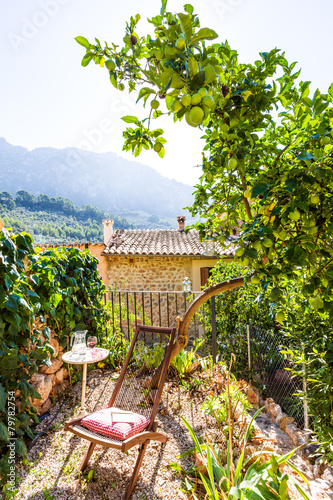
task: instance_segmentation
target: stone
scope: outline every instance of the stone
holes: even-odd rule
[[[279,413],[282,413],[282,409],[281,409],[280,405],[276,404],[271,398],[267,398],[265,403],[266,411],[274,418],[276,418]]]
[[[318,449],[318,446],[314,444],[312,444],[305,446],[302,450],[301,455],[303,459],[309,462],[311,462],[313,454],[314,455],[315,455]]]
[[[56,357],[59,355],[60,351],[60,347],[61,347],[56,336],[54,332],[52,330],[51,334],[50,343],[52,346],[54,350],[54,356]]]
[[[302,432],[298,432],[297,442],[297,446],[302,446],[304,447],[307,443],[308,442],[306,437]]]
[[[322,460],[321,458],[317,458],[315,462],[315,464],[313,468],[313,474],[315,478],[319,478],[323,475],[326,465]]]
[[[47,399],[52,389],[52,383],[51,378],[48,374],[35,373],[31,378],[30,382],[38,393],[41,395],[41,399],[32,399],[31,401],[32,405],[38,407],[42,406]]]
[[[288,436],[291,440],[294,445],[296,446],[297,444],[297,439],[298,435],[297,428],[294,424],[288,424],[290,425],[286,425],[285,431]]]
[[[51,401],[49,397],[43,404],[38,411],[38,416],[41,416],[47,412],[51,406]]]
[[[63,364],[63,362],[61,359],[57,358],[53,358],[51,361],[51,366],[42,366],[39,371],[41,373],[49,375],[54,373],[60,369]]]
[[[285,432],[286,428],[287,425],[295,423],[294,422],[294,418],[285,414],[281,413],[281,418],[279,418],[279,422],[277,418],[276,421],[276,423],[278,423],[280,427],[281,430]]]
[[[247,398],[250,404],[255,405],[253,406],[258,406],[259,400],[259,395],[252,389],[254,388],[249,387],[247,391]]]
[[[331,467],[327,467],[324,471],[322,475],[322,479],[330,486],[328,487],[333,487],[333,468]]]
[[[64,379],[64,370],[65,369],[61,368],[54,374],[55,376],[55,384],[58,385],[62,384]]]
[[[258,404],[260,408],[265,407],[265,399],[261,397],[259,397],[259,399]]]
[[[54,386],[51,391],[50,394],[54,396],[56,399],[59,396],[60,390],[59,386]]]

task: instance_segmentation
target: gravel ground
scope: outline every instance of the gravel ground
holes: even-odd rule
[[[78,499],[95,500],[104,499],[111,500],[122,499],[133,470],[137,454],[137,447],[132,448],[127,454],[97,446],[84,473],[78,474],[78,466],[88,446],[87,442],[69,432],[64,432],[64,422],[72,418],[79,409],[81,386],[80,382],[68,390],[70,396],[53,422],[48,432],[39,439],[28,454],[28,465],[19,466],[19,490],[16,498],[24,500]],[[182,477],[169,467],[170,462],[177,462],[186,470],[192,464],[188,458],[177,458],[180,454],[193,447],[193,442],[182,420],[181,415],[189,422],[198,436],[206,432],[212,440],[216,438],[216,429],[212,418],[203,416],[200,407],[205,396],[202,392],[190,393],[174,381],[166,383],[157,418],[159,430],[168,434],[169,438],[165,445],[152,442],[148,446],[138,480],[132,496],[132,500],[168,500],[189,498],[181,490]],[[94,370],[88,374],[86,407],[89,413],[106,406],[116,381],[112,381],[112,372]],[[290,442],[279,435],[277,430],[266,417],[258,421],[257,434],[276,439],[276,443],[269,442],[277,452],[284,453],[293,448]],[[319,500],[333,498],[323,490],[315,488],[313,498]],[[312,479],[310,466],[297,456],[297,465],[302,467],[310,480]],[[42,422],[38,428],[43,429],[58,410],[61,402],[58,402],[51,410],[49,419]],[[293,498],[301,498],[293,489]]]

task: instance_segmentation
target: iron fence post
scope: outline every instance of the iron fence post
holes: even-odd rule
[[[214,366],[216,364],[217,352],[217,347],[216,328],[216,310],[215,297],[214,295],[211,299],[212,313],[212,352],[213,362]]]
[[[308,442],[309,432],[309,418],[308,413],[307,394],[307,390],[306,371],[306,367],[305,363],[302,363],[303,379],[303,386],[304,398],[303,402],[304,420],[305,436],[306,442]],[[304,351],[304,347],[302,344],[302,353],[304,357]]]
[[[247,332],[247,336],[248,354],[248,364],[249,372],[251,372],[251,353],[250,336],[250,327],[248,324],[246,327]]]

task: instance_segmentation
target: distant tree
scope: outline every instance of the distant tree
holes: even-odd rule
[[[28,207],[32,207],[36,201],[34,196],[26,191],[25,190],[21,190],[16,193],[16,196],[15,201],[18,206]]]

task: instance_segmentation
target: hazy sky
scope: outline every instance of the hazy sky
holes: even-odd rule
[[[134,98],[115,90],[109,82],[107,70],[91,64],[86,69],[79,65],[85,50],[74,41],[75,36],[82,35],[92,41],[95,35],[102,40],[120,42],[123,36],[125,20],[139,12],[144,20],[139,22],[138,35],[145,35],[147,26],[146,17],[158,14],[161,0],[16,0],[11,2],[2,0],[0,22],[0,59],[2,73],[0,99],[0,136],[15,145],[21,145],[31,149],[44,146],[63,147],[77,147],[98,152],[112,151],[131,160],[133,155],[121,152],[123,123],[120,119],[124,114],[136,114]],[[333,45],[333,32],[332,28],[333,0],[211,0],[199,1],[191,1],[201,20],[201,26],[215,29],[220,35],[220,41],[228,40],[232,47],[238,51],[243,62],[253,62],[260,51],[268,51],[275,47],[283,49],[289,61],[298,61],[303,70],[301,79],[313,81],[313,90],[318,87],[325,92],[333,79],[332,63]],[[201,132],[190,127],[185,123],[172,124],[172,120],[159,119],[155,126],[165,126],[167,141],[165,158],[161,160],[153,151],[142,154],[137,160],[154,168],[164,175],[192,185],[196,182],[201,170],[195,167],[201,160]],[[168,0],[168,10],[179,12],[186,1]]]

